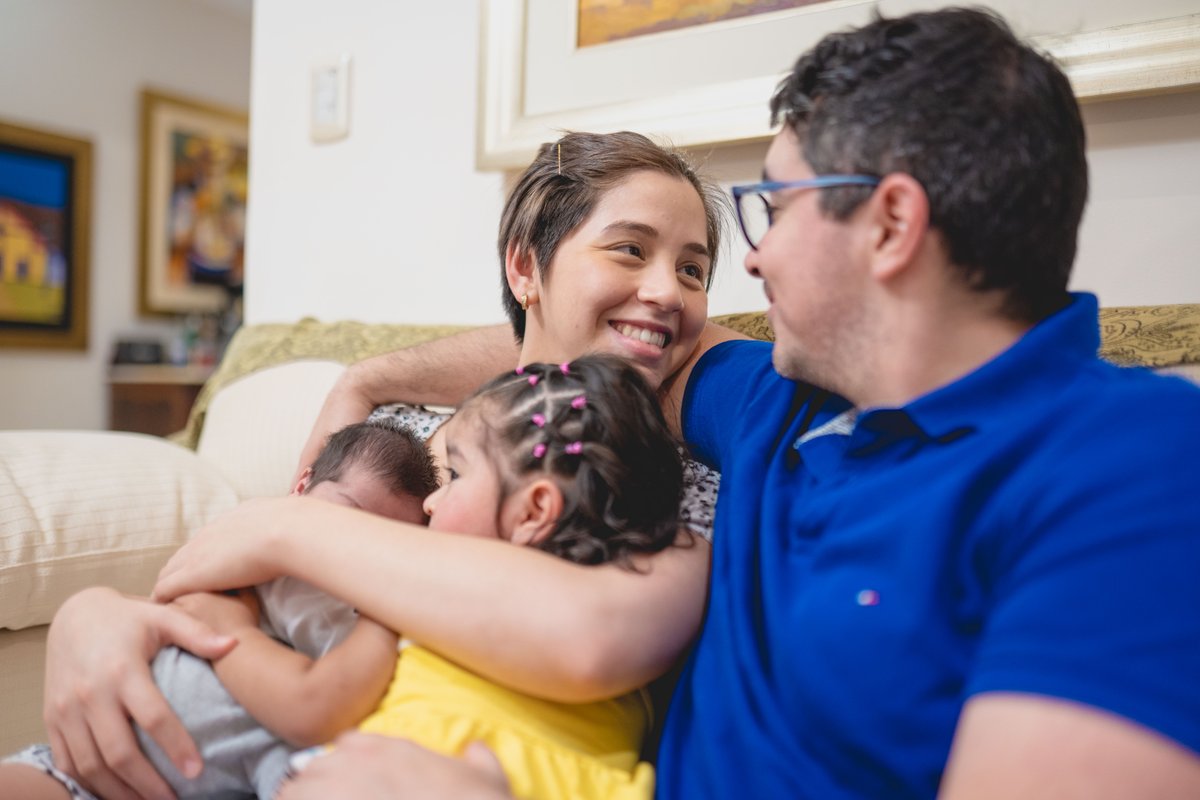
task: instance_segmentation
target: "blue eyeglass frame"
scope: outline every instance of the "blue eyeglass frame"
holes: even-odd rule
[[[751,249],[757,250],[757,245],[752,239],[748,231],[742,211],[742,198],[748,196],[760,196],[765,193],[787,189],[814,189],[844,186],[876,186],[882,181],[879,177],[861,174],[824,174],[808,179],[792,181],[767,181],[754,184],[733,186],[731,189],[740,230]],[[768,229],[773,223],[770,206],[767,204]]]

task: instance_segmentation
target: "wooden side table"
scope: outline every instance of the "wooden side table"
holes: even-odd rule
[[[180,430],[185,426],[189,412],[204,382],[214,370],[211,366],[133,365],[113,365],[109,371],[108,382],[110,390],[110,429],[165,436]]]

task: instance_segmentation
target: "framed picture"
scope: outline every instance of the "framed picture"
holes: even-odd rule
[[[0,122],[0,347],[87,349],[88,277],[92,144],[88,141],[26,127]]]
[[[482,169],[521,168],[529,163],[539,144],[556,138],[562,130],[608,131],[630,129],[663,137],[679,147],[753,140],[769,137],[767,100],[796,57],[829,32],[868,22],[875,8],[890,16],[932,7],[928,0],[777,0],[490,0],[483,4],[476,164]],[[989,5],[1005,16],[1021,35],[1029,36],[1061,61],[1082,101],[1200,87],[1200,19],[1193,0],[1076,0],[1044,4],[1031,0],[990,0]],[[642,15],[614,35],[602,17]],[[662,17],[673,7],[694,17],[683,25],[668,24]]]
[[[244,112],[147,90],[141,94],[142,151],[139,309],[142,314],[155,315],[221,311],[228,305],[232,293],[240,292],[244,277],[244,243],[248,169],[248,118]]]

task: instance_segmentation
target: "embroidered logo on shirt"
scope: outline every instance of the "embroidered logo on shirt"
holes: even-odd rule
[[[873,589],[863,589],[857,593],[856,598],[857,605],[865,607],[875,606],[880,603],[880,597],[879,592]]]

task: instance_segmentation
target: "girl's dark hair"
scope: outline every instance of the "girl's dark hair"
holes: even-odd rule
[[[471,414],[486,432],[485,447],[500,469],[504,497],[515,489],[515,480],[532,473],[542,473],[555,479],[564,497],[564,508],[552,533],[536,546],[580,565],[615,561],[628,568],[632,554],[657,552],[674,543],[679,533],[679,506],[682,489],[682,461],[677,443],[668,428],[656,397],[637,370],[615,356],[589,355],[565,365],[537,363],[501,375],[482,387],[463,404],[458,414]]]
[[[313,464],[308,490],[322,482],[340,479],[345,469],[353,464],[359,464],[387,483],[389,490],[395,494],[407,494],[423,498],[438,489],[438,474],[428,447],[410,431],[386,420],[376,420],[349,425],[332,434]]]
[[[505,272],[506,251],[510,243],[535,256],[543,281],[561,241],[577,229],[590,215],[605,193],[637,171],[650,171],[685,180],[694,187],[702,202],[706,218],[706,244],[711,262],[705,289],[711,287],[729,202],[723,190],[702,178],[681,152],[659,145],[641,134],[625,131],[605,134],[570,132],[555,142],[542,144],[532,164],[519,177],[505,204],[498,232],[502,301],[517,340],[524,340],[525,314],[509,289]]]

